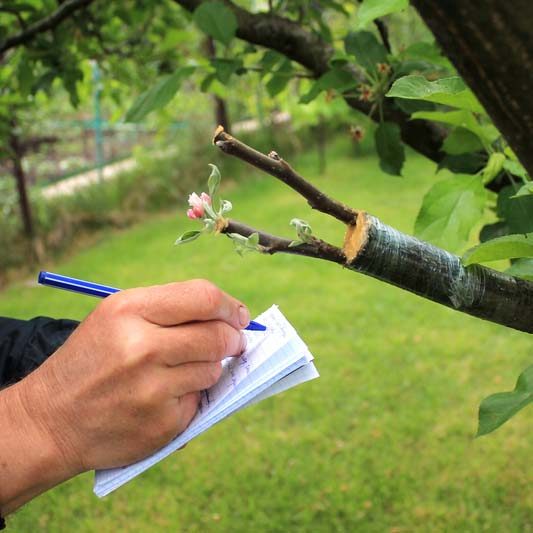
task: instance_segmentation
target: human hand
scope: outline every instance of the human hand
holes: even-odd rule
[[[139,460],[168,442],[187,427],[197,410],[200,390],[210,387],[220,378],[221,360],[228,355],[240,355],[245,349],[245,338],[241,331],[249,322],[249,314],[245,306],[207,281],[198,280],[122,291],[105,299],[79,326],[64,345],[39,368],[17,385],[20,404],[39,429],[40,435],[56,447],[71,475],[87,470],[113,467]]]

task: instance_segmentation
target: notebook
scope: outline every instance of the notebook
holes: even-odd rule
[[[244,408],[302,383],[318,377],[318,373],[313,362],[313,357],[306,345],[275,304],[269,309],[257,317],[257,321],[267,326],[266,332],[248,331],[244,330],[247,340],[247,350],[238,358],[226,358],[223,362],[223,371],[220,379],[214,386],[202,392],[200,405],[197,414],[186,430],[168,444],[146,458],[128,466],[100,471],[96,471],[94,490],[95,494],[100,497],[107,495],[174,452],[221,420]]]

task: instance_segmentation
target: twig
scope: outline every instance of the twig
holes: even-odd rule
[[[237,157],[263,171],[270,174],[286,184],[305,198],[311,207],[327,214],[347,224],[355,224],[357,217],[357,211],[331,198],[310,183],[301,176],[286,162],[276,153],[272,152],[267,156],[243,143],[227,133],[220,125],[215,132],[213,143],[224,152]]]
[[[343,265],[346,263],[346,257],[342,250],[320,239],[312,237],[310,243],[302,243],[295,246],[290,246],[293,241],[261,231],[240,222],[229,219],[221,232],[226,234],[231,233],[236,233],[248,237],[254,233],[258,233],[259,237],[259,244],[262,248],[262,253],[274,254],[279,252],[316,258],[333,262]]]

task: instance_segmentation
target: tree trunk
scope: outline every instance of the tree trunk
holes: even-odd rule
[[[32,239],[34,235],[34,231],[31,210],[28,198],[26,183],[26,179],[22,164],[22,159],[23,155],[19,139],[13,128],[10,137],[11,159],[13,167],[13,175],[16,181],[22,220],[25,233],[29,239]]]
[[[230,131],[230,127],[229,114],[227,109],[227,105],[224,99],[221,98],[217,95],[211,95],[214,101],[214,105],[215,117],[216,125],[221,125],[226,131]],[[216,47],[214,41],[212,37],[207,37],[205,44],[206,51],[209,58],[213,58],[216,57]]]
[[[531,94],[533,87],[533,0],[514,0],[510,1],[492,0],[412,0],[413,4],[429,27],[447,56],[479,99],[494,122],[529,173],[533,176],[533,152],[531,138],[533,130],[533,101]]]

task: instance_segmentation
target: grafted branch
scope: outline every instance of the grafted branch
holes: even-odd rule
[[[71,16],[74,12],[84,8],[93,2],[93,0],[66,0],[52,13],[46,17],[32,24],[22,31],[0,43],[0,55],[4,53],[8,50],[17,46],[28,43],[32,40],[39,34],[53,29],[63,21]]]
[[[400,232],[367,213],[347,207],[324,195],[320,210],[342,221],[345,226],[344,244],[342,250],[314,237],[311,242],[292,247],[290,240],[259,231],[259,242],[262,252],[271,254],[279,252],[306,256],[331,261],[351,270],[369,275],[456,310],[519,330],[533,334],[533,283],[507,275],[480,265],[464,268],[460,258],[444,250]],[[260,153],[222,131],[217,130],[214,143],[226,153],[235,156],[280,179],[307,199],[316,197],[316,188],[296,172],[286,163]],[[258,231],[240,222],[228,221],[222,233],[238,233],[247,237]],[[355,221],[339,217],[339,204],[348,213],[357,215]]]

